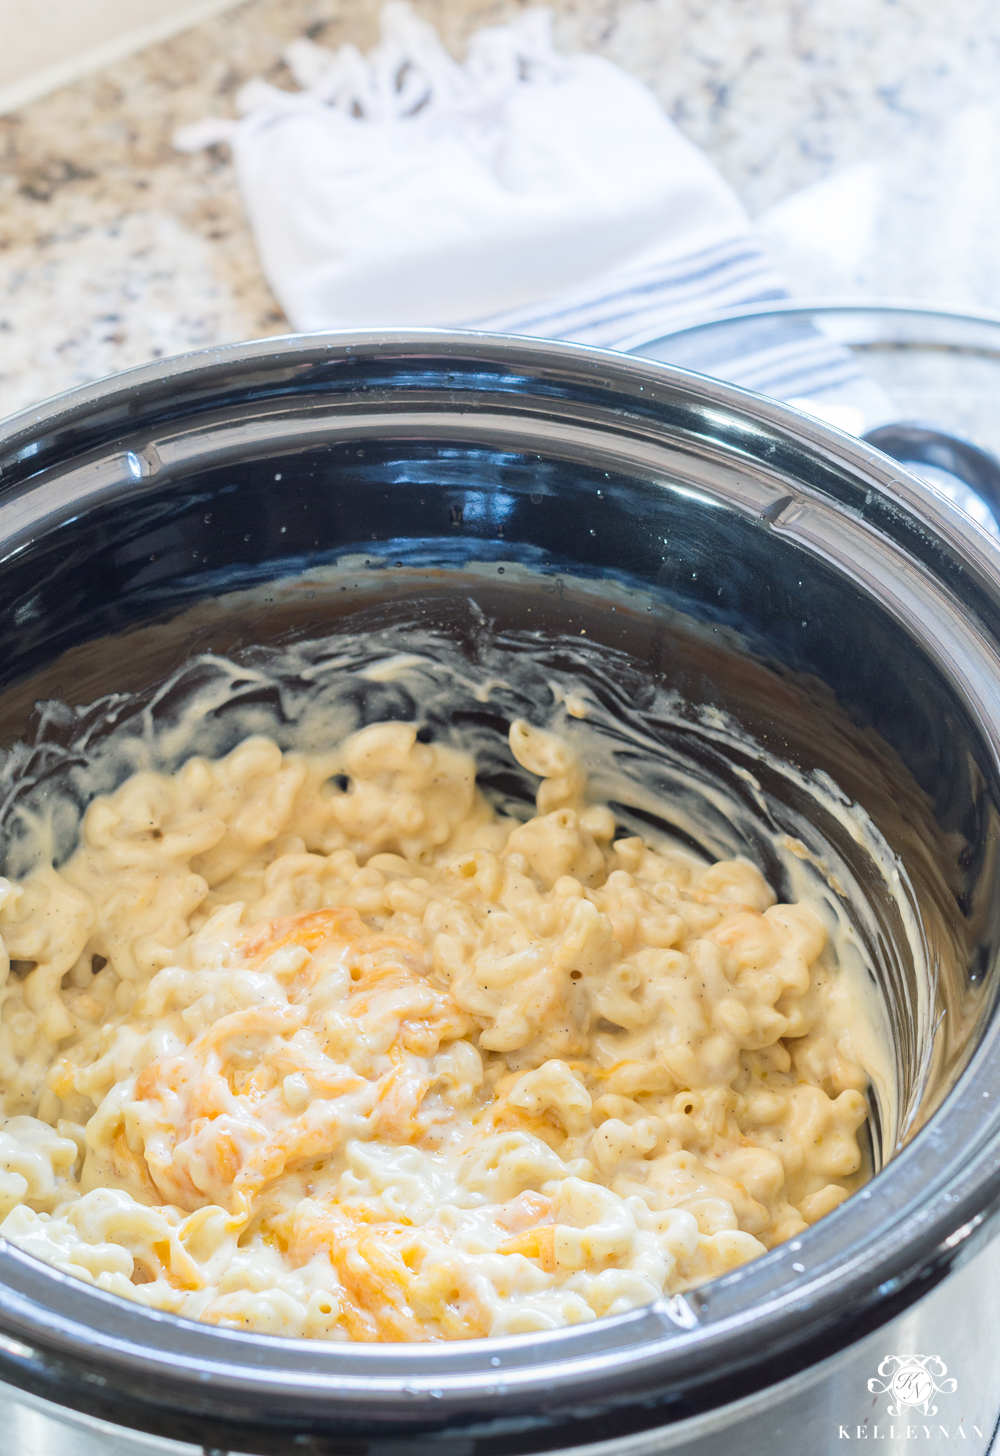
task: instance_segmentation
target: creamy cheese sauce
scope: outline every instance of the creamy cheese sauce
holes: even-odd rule
[[[794,1236],[842,1202],[868,1175],[857,1137],[867,1115],[871,1028],[821,919],[807,903],[779,904],[757,868],[738,860],[714,863],[636,836],[616,839],[616,814],[595,796],[569,739],[516,718],[508,740],[515,760],[538,780],[536,814],[525,823],[502,815],[477,788],[475,759],[452,743],[422,742],[415,722],[376,722],[325,751],[285,748],[258,733],[221,758],[191,757],[175,772],[139,771],[89,804],[72,857],[1,882],[0,1077],[8,1118],[0,1130],[0,1234],[63,1271],[142,1304],[229,1327],[334,1340],[428,1341],[548,1329],[627,1310],[694,1287]]]

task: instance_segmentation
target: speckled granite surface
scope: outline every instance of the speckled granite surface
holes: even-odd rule
[[[170,138],[178,126],[210,114],[231,114],[235,89],[256,73],[290,85],[280,55],[288,41],[305,32],[327,45],[375,40],[377,7],[368,0],[251,0],[222,17],[0,120],[0,415],[131,364],[202,345],[281,332],[287,327],[260,274],[228,159],[221,150],[194,156],[175,153]],[[921,154],[962,107],[993,99],[1000,76],[1000,8],[989,0],[713,0],[556,0],[556,34],[561,47],[601,52],[647,81],[676,120],[731,180],[753,214],[848,164],[887,154],[904,154],[917,177]],[[420,0],[416,9],[437,24],[457,52],[470,29],[517,14],[518,4],[477,0]],[[895,245],[906,252],[911,290],[920,288],[919,236],[897,225]],[[976,286],[989,293],[993,273]]]

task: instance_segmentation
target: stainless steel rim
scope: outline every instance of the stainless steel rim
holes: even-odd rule
[[[821,317],[831,321],[848,320],[853,316],[870,320],[882,317],[900,324],[910,321],[926,330],[936,324],[966,332],[968,347],[974,347],[979,343],[996,352],[1000,338],[1000,312],[988,310],[957,310],[952,307],[903,298],[882,299],[866,297],[809,296],[781,299],[706,312],[695,316],[673,329],[638,332],[620,344],[622,352],[636,354],[656,342],[731,323],[776,316],[791,318]]]

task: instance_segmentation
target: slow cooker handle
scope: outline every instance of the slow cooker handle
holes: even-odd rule
[[[861,437],[903,465],[929,465],[953,475],[976,494],[986,505],[1000,528],[1000,460],[990,452],[966,439],[930,425],[918,422],[895,422],[874,428]]]

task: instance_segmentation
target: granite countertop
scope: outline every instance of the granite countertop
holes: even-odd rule
[[[280,54],[289,41],[305,33],[325,45],[374,42],[377,10],[368,0],[249,0],[223,16],[0,119],[0,415],[75,384],[185,349],[284,332],[288,326],[259,270],[226,148],[193,155],[176,153],[171,138],[177,127],[210,115],[232,115],[235,90],[255,74],[291,86]],[[646,80],[675,120],[706,152],[783,247],[781,200],[847,167],[882,157],[903,157],[916,185],[935,146],[944,163],[954,153],[953,119],[964,108],[992,101],[1000,68],[1000,11],[988,0],[735,0],[555,0],[556,38],[563,50],[592,49]],[[417,11],[435,23],[456,53],[472,29],[508,18],[525,8],[505,0],[419,0]],[[926,287],[919,264],[922,239],[896,216],[891,242],[901,255],[882,264],[886,276],[904,276],[912,293]],[[838,288],[837,268],[822,271],[785,248],[792,285]],[[1000,307],[1000,281],[992,267],[963,281],[965,300]],[[878,286],[880,276],[853,256],[851,284]],[[877,176],[891,177],[896,201],[907,194],[892,160]],[[924,184],[921,203],[930,226],[935,212]]]

